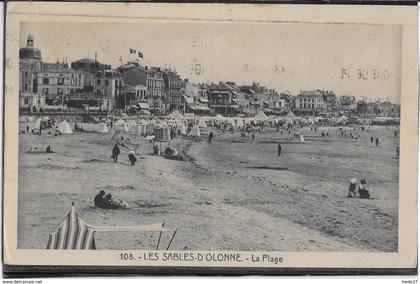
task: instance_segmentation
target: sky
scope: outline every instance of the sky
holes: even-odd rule
[[[241,85],[256,82],[279,91],[288,91],[295,95],[302,90],[322,89],[335,91],[337,95],[348,95],[371,100],[378,98],[400,103],[401,67],[401,29],[397,26],[337,24],[219,22],[192,23],[188,22],[151,22],[133,23],[91,23],[57,22],[21,23],[20,46],[26,46],[26,38],[29,33],[34,36],[35,46],[41,49],[43,62],[52,62],[65,60],[69,62],[86,57],[94,58],[96,52],[100,62],[110,64],[115,68],[120,65],[120,57],[125,64],[128,60],[138,59],[141,65],[175,68],[182,77],[197,83],[204,83],[224,81],[233,81]],[[143,59],[130,55],[129,48],[140,51],[145,55]]]

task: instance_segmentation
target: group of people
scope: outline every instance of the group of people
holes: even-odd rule
[[[106,209],[128,209],[129,205],[123,200],[115,200],[113,199],[111,194],[106,194],[104,190],[102,190],[95,196],[94,201],[95,207]]]
[[[120,155],[121,151],[119,147],[120,144],[117,142],[114,146],[112,150],[112,153],[111,158],[112,158],[114,163],[117,163],[118,161],[118,156]],[[137,160],[136,156],[135,155],[134,149],[131,147],[128,156],[128,158],[131,166],[133,166],[136,164]],[[122,146],[126,147],[128,147],[122,144],[121,144]]]
[[[378,137],[374,138],[372,135],[370,139],[371,143],[371,144],[375,142],[376,147],[378,147],[379,143],[379,138]]]
[[[348,191],[348,197],[358,197],[364,199],[370,199],[370,193],[366,188],[366,180],[361,178],[358,189],[356,192],[357,186],[357,180],[356,178],[352,178],[350,181],[350,183]]]

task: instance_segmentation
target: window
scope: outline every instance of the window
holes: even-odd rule
[[[59,95],[62,95],[63,93],[63,89],[62,88],[58,88],[57,91]]]
[[[44,85],[48,85],[49,83],[49,78],[43,78],[43,83]]]
[[[29,72],[27,71],[25,71],[25,78],[28,78],[29,74]]]
[[[65,78],[62,77],[58,78],[57,83],[59,85],[63,85],[64,83],[64,79]]]
[[[26,97],[24,99],[24,104],[27,105],[29,104],[29,99],[30,98]]]
[[[105,86],[109,86],[109,80],[107,78],[105,81]]]
[[[25,91],[28,91],[28,85],[29,84],[25,83]]]

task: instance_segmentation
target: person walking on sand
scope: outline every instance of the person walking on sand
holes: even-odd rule
[[[119,153],[120,155],[120,150],[118,146],[118,143],[116,143],[113,148],[112,150],[112,154],[113,162],[116,163],[117,163],[118,157]]]
[[[255,138],[255,135],[253,133],[252,135],[252,140],[256,139]]]
[[[28,135],[29,133],[29,125],[26,125],[26,131]]]
[[[372,144],[374,140],[373,136],[371,136],[371,144]]]
[[[134,164],[135,166],[137,159],[135,155],[134,150],[133,148],[130,148],[130,151],[128,155],[128,158],[132,167]]]
[[[377,148],[379,143],[379,138],[376,138],[375,142],[376,146]]]
[[[213,132],[211,132],[209,133],[208,142],[211,143],[213,136],[214,135]]]
[[[277,149],[278,155],[279,158],[281,156],[282,146],[281,148],[281,143],[278,143]]]

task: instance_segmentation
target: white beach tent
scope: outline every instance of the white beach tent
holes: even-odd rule
[[[214,120],[217,121],[221,122],[225,120],[225,117],[220,114],[216,115],[214,118]]]
[[[97,132],[100,133],[108,133],[109,131],[108,127],[107,127],[106,123],[100,123],[98,127],[98,128]]]
[[[198,126],[193,126],[189,134],[191,136],[195,137],[199,137],[201,136],[200,131]]]
[[[254,120],[257,121],[266,121],[268,118],[263,111],[258,112],[254,117]]]
[[[293,140],[294,141],[301,143],[304,143],[305,142],[304,138],[302,134],[297,132],[298,133],[294,133]]]
[[[39,119],[36,119],[32,125],[32,129],[37,129],[39,130],[41,126],[42,119],[41,118],[37,118]]]
[[[65,134],[72,134],[73,132],[71,128],[69,123],[65,120],[63,121],[58,125],[57,129],[60,133]]]
[[[198,127],[203,128],[207,128],[207,125],[204,119],[200,119],[198,125]]]
[[[228,117],[224,122],[224,123],[232,126],[236,126],[236,124],[233,118]]]
[[[166,118],[171,119],[177,120],[181,120],[185,118],[184,117],[178,110],[176,110],[166,116]]]
[[[178,125],[177,123],[177,130],[179,130],[181,135],[185,135],[187,134],[186,132],[186,128],[184,124],[183,123],[179,123]]]
[[[295,117],[295,115],[292,111],[288,111],[290,112],[285,116],[288,117]]]
[[[236,120],[236,126],[241,127],[245,126],[244,125],[243,120],[239,118]]]

